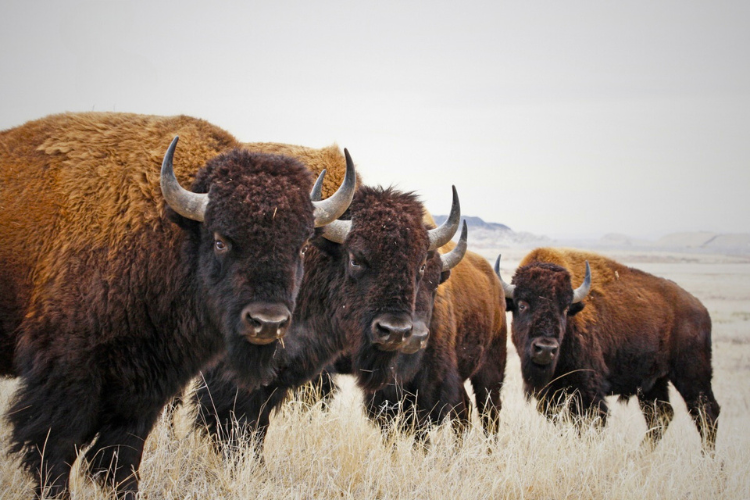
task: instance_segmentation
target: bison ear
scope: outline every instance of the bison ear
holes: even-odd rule
[[[509,299],[507,298],[505,299],[506,305],[506,312],[515,312],[515,307],[513,299]]]
[[[451,274],[451,272],[450,270],[446,270],[441,272],[439,284],[441,284],[447,281],[449,278]]]
[[[578,302],[570,305],[570,306],[567,313],[568,316],[573,316],[580,312],[580,311],[584,309],[585,305],[583,302]]]

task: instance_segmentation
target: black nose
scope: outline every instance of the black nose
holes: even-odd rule
[[[260,344],[267,344],[276,340],[284,336],[290,324],[291,318],[291,314],[288,308],[284,304],[255,303],[247,306],[241,311],[241,316],[246,336],[251,343]]]
[[[385,313],[377,316],[372,322],[371,327],[373,343],[377,344],[381,349],[388,350],[392,350],[399,349],[402,345],[411,335],[413,328],[412,321],[410,315],[402,314]]]
[[[558,352],[559,344],[556,339],[542,338],[533,341],[531,345],[531,353],[532,361],[541,365],[546,365],[552,362]]]

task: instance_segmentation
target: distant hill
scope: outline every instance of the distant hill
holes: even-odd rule
[[[552,240],[545,236],[539,236],[525,232],[515,232],[506,225],[493,222],[487,222],[479,217],[473,216],[465,216],[460,219],[466,221],[468,229],[468,238],[469,248],[524,247],[531,247],[551,244]],[[443,223],[447,219],[447,215],[437,215],[432,217],[438,225]],[[454,238],[458,239],[458,235]]]
[[[479,217],[473,216],[466,216],[461,218],[462,222],[465,220],[469,229],[475,228],[479,228],[502,231],[512,231],[509,227],[503,224],[491,222],[486,222]],[[432,216],[438,225],[442,224],[447,219],[447,215]]]
[[[654,240],[635,238],[621,234],[608,234],[597,240],[578,241],[574,240],[563,240],[561,243],[567,246],[615,249],[634,249],[704,253],[739,254],[750,254],[750,233],[716,233],[703,231],[689,232],[671,233]]]
[[[750,255],[750,233],[716,233],[703,231],[671,233],[654,240],[631,237],[625,234],[613,233],[607,234],[597,239],[573,239],[563,238],[555,239],[526,232],[516,232],[504,224],[485,221],[477,216],[466,216],[461,219],[466,221],[469,229],[468,240],[470,249],[496,249],[506,247],[530,248],[542,246],[562,246],[586,249],[622,249],[652,251],[673,251],[695,253],[737,254]],[[441,224],[447,219],[446,215],[432,216],[437,224]],[[458,239],[458,233],[453,239]]]

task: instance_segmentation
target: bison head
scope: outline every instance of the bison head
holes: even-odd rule
[[[362,187],[356,193],[349,210],[349,219],[337,221],[321,229],[321,238],[316,238],[315,264],[309,266],[316,270],[327,269],[328,277],[315,278],[321,283],[336,283],[327,292],[336,303],[331,320],[337,329],[346,336],[346,345],[354,354],[354,365],[358,372],[379,374],[387,364],[392,362],[414,332],[416,295],[430,261],[437,258],[436,249],[448,242],[458,228],[460,209],[455,189],[451,216],[442,226],[430,230],[423,224],[423,206],[412,193],[403,193],[392,189]],[[431,278],[437,283],[440,278]]]
[[[276,343],[287,331],[302,275],[302,250],[316,228],[337,219],[347,208],[355,190],[354,168],[347,152],[347,177],[339,191],[326,201],[312,203],[309,193],[314,183],[307,168],[293,159],[282,156],[252,153],[237,148],[213,158],[200,170],[190,192],[181,187],[174,176],[172,165],[177,137],[168,149],[162,165],[162,191],[170,209],[170,217],[188,233],[183,251],[195,274],[193,292],[204,301],[208,322],[223,333],[229,352],[230,361],[234,356],[239,364],[247,362],[244,352],[252,343],[272,355]]]
[[[518,269],[510,285],[501,280],[499,268],[500,258],[499,256],[494,268],[504,288],[506,303],[506,309],[512,312],[512,340],[521,359],[523,377],[528,393],[539,394],[551,381],[560,357],[567,325],[567,318],[576,314],[583,309],[582,301],[588,294],[591,284],[591,276],[588,261],[586,265],[586,276],[582,285],[573,290],[569,271],[558,265],[546,262],[533,262]]]

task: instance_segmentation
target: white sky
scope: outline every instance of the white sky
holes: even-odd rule
[[[244,141],[276,141],[319,147],[335,142],[349,149],[367,184],[391,184],[419,192],[434,214],[449,211],[451,182],[457,185],[464,213],[503,223],[514,229],[553,236],[596,236],[612,232],[651,237],[677,231],[750,232],[750,3],[746,1],[519,1],[515,2],[191,1],[0,1],[0,130],[56,112],[93,110],[192,115],[212,121]]]

